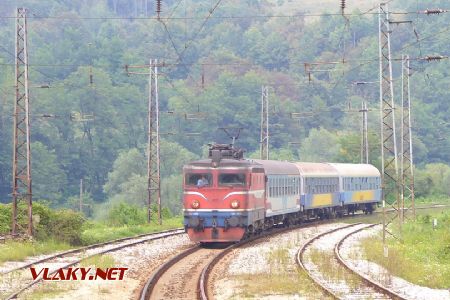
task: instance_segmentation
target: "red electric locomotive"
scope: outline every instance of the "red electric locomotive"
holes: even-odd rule
[[[216,144],[211,146],[208,159],[191,162],[183,168],[184,174],[184,194],[183,198],[184,208],[184,225],[191,240],[202,242],[219,242],[240,241],[247,232],[257,230],[263,225],[265,211],[264,188],[265,181],[264,170],[261,165],[250,160],[243,160],[243,150],[236,149],[229,145]]]
[[[281,223],[286,225],[299,223],[311,218],[329,218],[360,210],[370,213],[381,200],[381,179],[379,171],[374,166],[363,164],[295,163],[279,161],[243,159],[243,152],[230,145],[215,144],[211,146],[208,159],[192,162],[184,167],[184,223],[186,231],[192,241],[207,243],[212,242],[232,242],[241,240],[244,236],[253,234]]]

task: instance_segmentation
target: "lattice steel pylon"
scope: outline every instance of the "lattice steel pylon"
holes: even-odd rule
[[[269,86],[262,86],[261,97],[261,110],[260,133],[260,159],[268,160],[269,158],[269,101]]]
[[[409,55],[402,55],[402,104],[401,117],[402,121],[401,134],[402,139],[401,144],[401,191],[400,195],[401,203],[401,219],[403,223],[404,217],[409,217],[409,213],[411,212],[413,221],[415,217],[414,180],[413,151],[412,144],[411,117],[410,81],[411,73]]]
[[[361,164],[368,164],[369,162],[369,154],[368,133],[368,127],[367,112],[368,114],[367,102],[364,100],[362,104],[360,112],[362,113],[361,130]]]
[[[382,2],[379,7],[379,62],[380,70],[379,74],[380,88],[380,110],[381,132],[382,183],[383,223],[383,244],[385,244],[386,237],[386,233],[395,236],[387,227],[394,219],[398,218],[399,228],[401,231],[401,220],[399,217],[400,210],[399,187],[399,179],[396,136],[395,117],[395,108],[392,75],[392,67],[390,41],[390,23],[388,5]],[[394,213],[388,217],[386,205],[393,208]]]
[[[29,106],[28,65],[27,32],[27,23],[26,14],[27,12],[25,8],[18,8],[16,19],[15,73],[16,77],[15,84],[14,120],[13,141],[13,160],[12,173],[13,179],[12,202],[12,223],[11,232],[13,236],[24,233],[30,236],[33,236],[32,211],[32,189],[31,166],[30,131]],[[27,216],[26,221],[19,220],[19,215],[18,204],[24,202],[27,204]]]
[[[160,169],[160,135],[159,106],[158,83],[158,63],[157,58],[153,60],[150,60],[149,67],[149,89],[148,112],[147,157],[148,196],[148,223],[151,219],[151,203],[155,197],[158,205],[158,221],[160,225],[162,223],[161,214],[161,192]]]
[[[158,210],[158,223],[162,225],[161,208],[161,198],[160,153],[160,118],[159,104],[158,81],[158,66],[164,66],[164,63],[158,63],[158,59],[151,59],[148,65],[142,65],[132,66],[126,65],[125,68],[127,74],[131,74],[148,75],[148,94],[147,127],[147,200],[148,222],[150,223],[152,214],[151,209],[151,205],[154,199],[156,198]],[[143,68],[148,69],[148,72],[132,72],[128,69],[141,69]]]

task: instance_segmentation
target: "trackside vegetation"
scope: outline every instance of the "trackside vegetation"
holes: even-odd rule
[[[401,236],[403,240],[400,242],[392,238],[388,240],[388,258],[384,257],[381,239],[377,236],[368,238],[362,241],[362,245],[367,260],[375,262],[384,267],[393,275],[398,276],[406,280],[419,285],[434,288],[447,289],[450,285],[450,210],[433,213],[418,216],[416,222],[410,221],[404,224]],[[437,219],[437,226],[433,228],[433,220]]]
[[[146,212],[143,208],[123,203],[112,206],[107,213],[107,218],[103,220],[89,220],[82,214],[69,209],[53,209],[36,201],[33,205],[35,235],[33,240],[13,241],[8,240],[0,246],[0,263],[7,261],[18,261],[30,256],[45,254],[91,244],[109,241],[115,239],[181,227],[182,223],[181,217],[172,217],[167,210],[163,210],[163,225],[158,225],[153,219],[151,224],[146,224]],[[4,235],[10,233],[11,219],[11,205],[0,204],[0,234]],[[25,206],[19,206],[19,222],[23,223],[25,219]],[[152,215],[156,218],[156,206]]]

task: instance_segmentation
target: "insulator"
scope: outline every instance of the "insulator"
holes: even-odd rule
[[[422,59],[428,61],[441,60],[446,58],[448,57],[439,55],[437,56],[427,56]]]
[[[161,12],[162,0],[156,0],[156,12],[158,15],[159,16]]]
[[[439,8],[437,9],[427,9],[421,13],[428,15],[437,14],[445,13],[449,11],[447,10],[439,9]]]
[[[340,6],[342,11],[345,9],[346,5],[346,1],[345,0],[341,0],[341,5]]]

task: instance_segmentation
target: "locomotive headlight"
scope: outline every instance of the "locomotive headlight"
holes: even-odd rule
[[[232,201],[231,202],[231,208],[235,209],[239,208],[239,202],[238,200],[234,200]]]
[[[200,202],[198,200],[194,200],[191,205],[193,207],[191,208],[198,209],[200,206]]]

